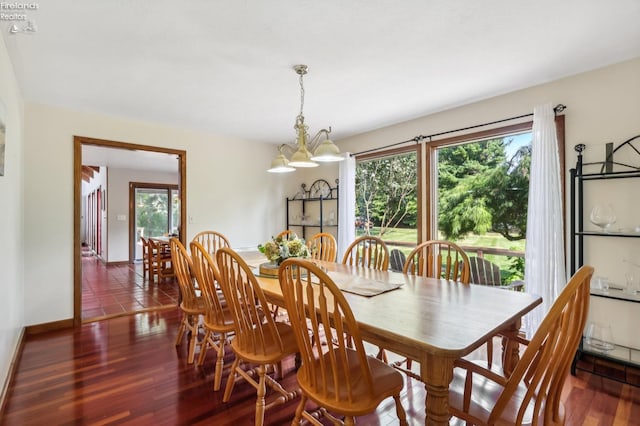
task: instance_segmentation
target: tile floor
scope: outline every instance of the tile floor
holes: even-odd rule
[[[85,322],[154,309],[176,307],[179,295],[178,285],[175,279],[165,279],[158,284],[157,280],[151,284],[148,279],[142,277],[142,264],[106,265],[93,256],[82,256],[82,320]]]

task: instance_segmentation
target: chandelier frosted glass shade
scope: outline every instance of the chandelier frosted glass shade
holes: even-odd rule
[[[272,161],[271,166],[268,170],[268,172],[275,173],[286,173],[295,171],[295,168],[290,166],[288,161],[284,155],[281,153]]]
[[[291,160],[289,161],[289,165],[295,167],[309,168],[318,166],[318,164],[312,160],[310,151],[307,149],[306,145],[300,145],[297,151],[291,156]]]
[[[312,154],[311,160],[318,162],[332,162],[341,161],[345,158],[341,154],[339,148],[329,139],[325,139],[315,150],[313,156]]]

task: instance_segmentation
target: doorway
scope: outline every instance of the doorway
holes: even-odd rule
[[[83,146],[110,148],[106,151],[118,151],[127,150],[129,158],[134,158],[138,155],[149,155],[149,153],[168,154],[172,156],[177,160],[178,178],[178,183],[175,195],[178,200],[179,213],[175,215],[175,219],[179,225],[179,233],[180,239],[184,244],[184,235],[186,235],[186,191],[182,189],[186,188],[186,151],[106,140],[78,136],[74,136],[74,326],[79,326],[82,322],[82,234],[82,208],[83,204],[82,195],[82,186]],[[135,235],[130,235],[129,241],[135,239]],[[134,255],[130,254],[129,263]],[[107,200],[101,200],[104,205]],[[110,215],[116,212],[109,212]]]

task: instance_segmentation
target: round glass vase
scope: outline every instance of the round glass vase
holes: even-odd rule
[[[601,232],[608,232],[609,228],[612,224],[616,222],[616,215],[611,205],[607,204],[598,204],[593,207],[590,214],[590,221],[595,225],[601,228]]]

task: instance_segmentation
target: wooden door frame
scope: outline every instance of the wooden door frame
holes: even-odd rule
[[[187,233],[186,208],[186,151],[180,150],[143,145],[79,136],[74,136],[74,240],[74,308],[73,323],[75,328],[82,324],[82,275],[81,242],[82,174],[82,145],[90,145],[111,148],[146,151],[176,155],[178,159],[179,188],[181,201],[180,216],[181,241],[185,244],[184,237]]]

